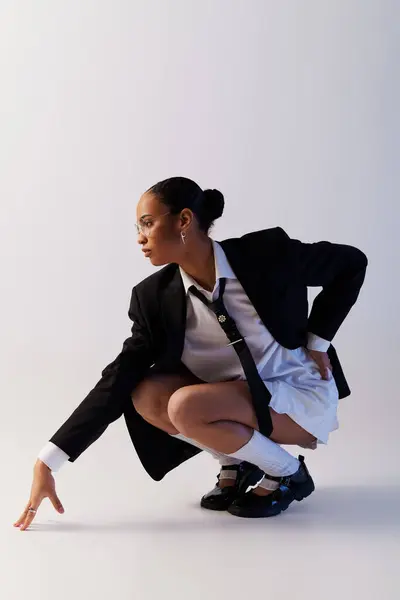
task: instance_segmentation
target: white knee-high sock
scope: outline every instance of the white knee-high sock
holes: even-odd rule
[[[230,457],[222,453],[216,451],[205,446],[190,438],[185,437],[184,435],[179,433],[180,434],[169,434],[173,437],[177,438],[203,450],[211,454],[214,458],[218,460],[221,466],[229,466],[233,465],[240,464],[241,460]]]
[[[296,472],[300,465],[299,460],[294,457],[280,446],[268,438],[264,436],[258,431],[254,430],[253,435],[249,441],[241,448],[237,451],[226,456],[247,461],[257,466],[266,473],[275,476],[283,476],[290,475]]]
[[[192,439],[186,437],[182,434],[178,433],[180,434],[171,434],[173,438],[174,437],[181,440],[186,442],[209,453],[215,458],[219,460],[223,455],[203,445]]]

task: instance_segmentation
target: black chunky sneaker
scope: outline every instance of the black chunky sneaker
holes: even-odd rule
[[[200,503],[201,507],[211,510],[220,511],[225,511],[237,496],[238,486],[242,471],[242,463],[239,464],[226,466],[222,466],[220,472],[217,476],[217,484],[212,490],[203,496]],[[227,470],[236,472],[236,479],[234,484],[230,486],[220,487],[219,483],[220,479],[220,473]]]
[[[304,456],[298,456],[300,463],[299,469],[294,474],[283,477],[274,477],[266,475],[267,478],[277,481],[279,484],[279,488],[270,494],[261,496],[247,492],[242,484],[240,492],[227,509],[229,513],[235,516],[249,518],[264,518],[277,515],[288,508],[288,507],[294,500],[301,501],[312,493],[315,488],[314,483],[304,461]]]
[[[259,468],[244,461],[240,464],[225,466],[221,466],[221,471],[236,471],[236,479],[234,485],[221,488],[219,485],[220,477],[219,473],[217,477],[218,481],[214,489],[203,496],[200,503],[201,507],[211,510],[222,511],[227,510],[230,505],[250,487],[254,487],[263,478],[264,474]]]

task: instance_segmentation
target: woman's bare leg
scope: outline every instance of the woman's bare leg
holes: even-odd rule
[[[249,441],[254,429],[259,430],[258,424],[252,401],[250,390],[246,380],[240,380],[188,386],[175,392],[171,397],[168,404],[168,413],[170,420],[176,428],[184,434],[217,451],[226,454],[230,454],[236,451]],[[269,439],[279,444],[310,446],[315,440],[315,436],[303,429],[286,414],[280,414],[269,408],[274,429]]]
[[[172,435],[178,434],[179,432],[170,421],[167,408],[171,396],[178,390],[194,384],[200,384],[201,380],[189,372],[181,373],[159,373],[151,374],[139,383],[131,394],[132,401],[137,412],[148,422],[158,428]]]
[[[221,391],[226,400],[218,409],[223,412],[229,410],[230,417],[229,422],[243,419],[245,423],[250,423],[252,428],[258,428],[250,395],[246,381],[224,382],[213,384],[206,384],[190,372],[176,374],[153,374],[146,378],[137,386],[132,394],[132,400],[137,411],[146,421],[168,433],[174,435],[180,432],[210,448],[202,439],[197,439],[183,431],[179,431],[171,421],[168,408],[171,397],[175,394],[174,403],[178,400],[176,394],[180,389],[180,397],[190,398],[190,410],[191,416],[196,418],[198,410],[205,414],[207,408],[213,401],[213,394],[218,394],[218,398],[221,398]],[[308,434],[296,442],[299,427],[286,415],[280,415],[273,410],[273,415],[274,432],[270,439],[277,441],[274,437],[278,426],[281,430],[285,425],[285,421],[289,419],[290,427],[294,426],[295,431],[291,431],[291,441],[279,442],[278,443],[295,444],[311,448],[316,439]],[[224,479],[219,482],[221,487],[234,485],[236,479]],[[244,396],[244,404],[238,412],[238,403],[235,399],[238,394]],[[221,415],[214,415],[217,421]],[[197,393],[204,390],[205,395]],[[236,407],[232,413],[232,405]],[[186,397],[185,388],[189,395]],[[173,410],[171,404],[169,411]],[[206,396],[208,401],[203,401]],[[232,397],[233,387],[235,391]],[[209,386],[219,386],[214,388]]]
[[[155,373],[146,378],[137,386],[132,394],[132,400],[136,410],[147,422],[171,435],[176,435],[180,433],[170,420],[167,409],[170,398],[174,392],[187,386],[196,384],[200,385],[205,383],[189,371],[184,370],[176,374],[169,374]],[[235,484],[236,479],[223,479],[220,483],[221,488]]]
[[[176,392],[172,395],[168,404],[168,415],[173,425],[186,436],[195,440],[206,446],[224,454],[231,454],[241,448],[251,439],[254,429],[259,430],[258,424],[247,381],[240,380],[189,386]],[[316,441],[314,436],[302,428],[287,415],[278,413],[270,408],[273,430],[270,439],[278,444],[292,445],[299,445],[303,447],[313,447]],[[258,488],[256,493],[264,495],[272,492]]]

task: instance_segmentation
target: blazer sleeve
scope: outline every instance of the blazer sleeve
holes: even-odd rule
[[[308,286],[322,286],[322,291],[315,297],[308,320],[308,331],[328,341],[332,340],[357,299],[364,282],[368,260],[364,252],[353,246],[322,241],[311,243],[306,243],[289,237],[283,229],[279,228],[282,234],[286,236],[292,274],[299,283]]]
[[[101,378],[90,392],[53,436],[49,440],[69,455],[69,462],[74,462],[82,452],[101,436],[111,422],[116,420],[123,414],[126,403],[131,401],[131,393],[136,384],[142,379],[147,369],[153,361],[149,335],[141,315],[138,297],[134,287],[128,312],[129,317],[133,322],[131,329],[131,336],[125,340],[121,351],[115,359],[103,369]]]

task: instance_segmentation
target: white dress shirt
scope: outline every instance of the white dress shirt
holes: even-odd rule
[[[278,413],[286,413],[297,423],[316,437],[319,443],[327,443],[329,433],[338,428],[337,409],[339,394],[332,374],[329,380],[323,380],[318,367],[302,347],[292,350],[285,348],[278,343],[264,325],[232,269],[220,244],[212,239],[215,263],[216,282],[212,292],[206,290],[179,266],[187,298],[187,315],[184,346],[181,360],[195,375],[207,382],[211,382],[246,379],[239,357],[219,324],[214,314],[205,304],[187,289],[194,284],[212,302],[219,295],[219,278],[226,277],[226,284],[223,300],[228,312],[235,321],[249,348],[261,377],[271,394],[270,406]],[[49,441],[42,449],[38,456],[52,471],[56,471],[68,460],[69,455]],[[326,352],[331,343],[310,332],[308,336],[307,348]]]

